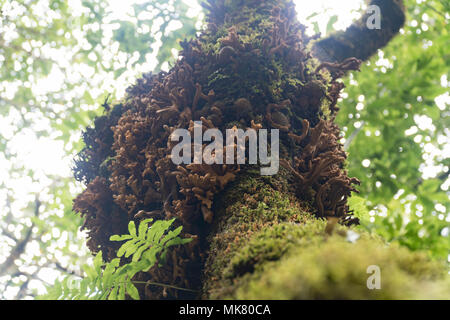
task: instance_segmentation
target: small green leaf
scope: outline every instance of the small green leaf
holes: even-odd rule
[[[141,222],[140,221],[138,232],[138,237],[141,239],[145,239],[146,235],[146,232],[148,228],[148,224],[154,219],[147,219]]]
[[[179,238],[175,238],[170,240],[164,245],[167,247],[173,246],[176,245],[180,245],[188,243],[192,241],[194,239],[190,238],[187,238],[183,239]]]
[[[150,230],[154,228],[154,230],[151,238],[149,238],[151,242],[155,243],[159,243],[162,235],[165,233],[174,221],[175,219],[176,218],[169,220],[160,220],[154,223],[151,228]]]
[[[141,241],[138,241],[138,242],[128,247],[125,253],[125,257],[127,258],[133,254],[137,251],[141,243]]]
[[[103,264],[102,253],[102,251],[99,251],[95,257],[93,262],[96,273],[96,274],[100,274],[101,272],[101,268]]]
[[[338,20],[338,16],[334,15],[332,16],[331,16],[329,21],[328,21],[326,29],[326,33],[328,34],[332,31],[334,30],[334,25],[337,21]]]
[[[140,258],[143,252],[147,249],[148,249],[148,246],[144,245],[142,246],[135,252],[133,256],[132,261],[135,262],[139,261]]]
[[[129,235],[113,235],[110,237],[110,241],[119,241],[128,240],[133,238],[133,236]]]
[[[128,281],[126,285],[126,290],[129,296],[135,300],[140,300],[140,298],[139,293],[137,289],[131,281]]]
[[[95,269],[92,267],[88,265],[84,265],[83,269],[85,272],[88,278],[94,280],[98,275]]]
[[[117,253],[117,257],[122,257],[128,249],[129,248],[135,244],[140,239],[132,239],[123,244],[119,249]]]
[[[137,236],[136,233],[136,227],[134,221],[130,221],[128,225],[128,229],[129,233],[132,237],[136,237]]]
[[[112,290],[108,297],[108,300],[117,300],[118,286],[115,286]]]
[[[176,230],[171,231],[162,239],[161,244],[162,245],[168,241],[176,237],[180,234],[182,230],[182,226],[179,227],[175,229]]]
[[[119,287],[118,298],[120,300],[125,300],[125,287],[124,285],[120,285]]]

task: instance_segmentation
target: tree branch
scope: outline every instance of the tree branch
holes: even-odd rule
[[[14,267],[14,261],[19,258],[21,254],[25,251],[26,246],[30,240],[32,235],[32,231],[34,227],[34,222],[28,229],[25,235],[21,240],[17,242],[15,246],[12,250],[9,256],[0,268],[0,276],[7,274],[10,270],[13,265]],[[41,203],[36,196],[34,215],[38,216]]]
[[[73,270],[69,270],[68,268],[62,266],[59,262],[55,261],[53,262],[56,268],[57,269],[67,274],[68,274],[81,278],[83,278],[83,275],[79,274],[79,273]]]
[[[28,286],[31,280],[36,279],[37,279],[37,275],[41,269],[42,268],[38,268],[36,271],[31,274],[26,274],[27,279],[22,283],[19,289],[19,291],[16,295],[15,300],[19,300],[23,299],[26,295],[28,290]]]
[[[379,7],[381,12],[381,29],[368,29],[367,22],[372,14],[371,12],[366,12],[363,17],[351,25],[347,30],[336,33],[315,43],[313,48],[314,54],[319,60],[324,61],[340,62],[348,58],[355,57],[364,61],[370,58],[379,49],[385,46],[398,32],[405,22],[405,10],[403,0],[372,0],[369,5],[375,5]]]
[[[9,232],[6,228],[2,227],[1,230],[1,234],[11,239],[12,240],[17,243],[18,241],[18,240],[13,234]]]
[[[344,146],[344,150],[347,151],[348,151],[349,148],[351,143],[356,137],[358,134],[363,128],[365,124],[365,121],[362,121],[360,127],[355,129],[346,141],[345,140]]]

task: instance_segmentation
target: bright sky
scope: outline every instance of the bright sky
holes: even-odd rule
[[[335,28],[339,29],[343,29],[349,25],[353,19],[358,17],[358,13],[353,12],[365,4],[363,0],[336,0],[332,1],[328,0],[294,0],[298,8],[302,8],[297,10],[299,19],[303,22],[305,22],[307,17],[316,12],[322,12],[319,16],[314,18],[313,21],[317,21],[321,27],[323,33],[331,15],[339,15],[339,21],[335,24]],[[132,8],[131,4],[147,2],[149,0],[132,0],[128,1],[118,0],[109,0],[110,7],[113,12],[115,17],[122,18],[128,14],[133,14]],[[197,14],[202,10],[197,0],[182,0],[192,7],[191,11],[193,15]]]

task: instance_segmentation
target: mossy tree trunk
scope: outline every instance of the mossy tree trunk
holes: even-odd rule
[[[384,29],[368,32],[360,20],[348,31],[318,42],[305,35],[304,27],[296,21],[296,12],[292,1],[212,0],[205,5],[209,11],[208,28],[196,39],[183,43],[182,57],[168,73],[146,75],[128,90],[128,97],[96,122],[83,136],[87,147],[79,154],[75,176],[87,184],[87,189],[75,200],[74,209],[85,216],[85,228],[90,231],[88,244],[93,252],[102,251],[107,259],[113,258],[119,244],[110,242],[109,235],[125,232],[128,221],[133,220],[138,224],[144,218],[168,219],[174,217],[183,228],[184,235],[195,239],[189,245],[178,247],[167,257],[165,265],[140,274],[136,280],[169,284],[170,288],[148,284],[138,287],[142,298],[176,298],[191,297],[173,287],[198,290],[200,298],[397,298],[420,297],[426,290],[417,291],[418,286],[426,287],[427,297],[442,295],[441,287],[433,281],[443,275],[443,269],[423,256],[395,247],[389,248],[380,240],[348,227],[358,221],[351,214],[346,201],[360,181],[348,177],[345,167],[346,154],[339,142],[340,128],[333,122],[338,110],[337,102],[343,85],[339,80],[347,71],[358,69],[361,62],[391,39],[405,21],[400,0],[373,1],[383,9]],[[260,176],[259,166],[188,164],[175,165],[171,160],[170,134],[179,127],[194,130],[194,121],[203,121],[203,130],[216,127],[223,132],[227,129],[267,128],[280,130],[280,172],[272,177]],[[381,269],[382,290],[367,289],[367,267],[375,265]],[[351,42],[370,36],[368,49]]]
[[[292,125],[296,113],[302,118],[302,132],[296,132],[293,126],[288,128],[291,134],[306,138],[298,140],[300,148],[293,147],[284,141],[285,152],[300,157],[318,149],[324,156],[323,161],[314,156],[304,156],[305,161],[312,161],[312,166],[302,166],[301,161],[294,162],[297,166],[284,162],[284,167],[279,174],[273,177],[261,177],[258,170],[243,170],[227,188],[215,196],[213,209],[215,218],[208,240],[210,244],[202,280],[202,298],[273,299],[316,299],[415,298],[440,296],[442,287],[432,282],[443,275],[441,266],[430,262],[422,254],[411,254],[407,250],[395,247],[389,248],[379,239],[340,225],[335,225],[338,220],[344,224],[348,218],[348,208],[336,200],[347,197],[352,181],[346,178],[346,172],[334,176],[332,168],[341,168],[343,155],[338,142],[333,140],[333,135],[339,136],[339,130],[330,125],[330,129],[319,125],[323,119],[334,120],[336,100],[324,106],[322,97],[315,95],[316,80],[322,81],[320,76],[302,79],[302,75],[285,66],[290,61],[282,54],[275,58],[285,73],[285,78],[280,81],[286,98],[290,99],[292,108],[285,115],[291,118],[287,122]],[[352,58],[366,60],[393,37],[404,23],[403,5],[401,1],[376,1],[370,4],[380,6],[382,14],[382,29],[369,30],[366,25],[369,12],[344,32],[337,33],[328,38],[314,42],[311,53],[325,63],[314,66],[314,60],[297,60],[294,64],[305,64],[305,68],[318,73],[324,65],[331,74],[331,82],[322,82],[329,97],[342,88],[333,81],[348,69],[357,68],[352,63]],[[286,38],[272,39],[270,51],[275,51],[284,45],[292,50],[293,44],[289,42],[289,26],[285,27],[284,21],[294,24],[289,8],[289,2],[279,3],[280,11],[248,10],[245,2],[229,1],[229,7],[220,8],[212,6],[211,11],[225,12],[229,14],[229,20],[238,33],[251,38],[262,32],[263,24],[253,24],[249,35],[242,22],[247,18],[257,20],[257,15],[267,15],[263,20],[273,22],[276,35],[287,33]],[[369,290],[367,282],[371,274],[366,273],[369,266],[379,266],[383,284],[380,290]],[[305,81],[302,86],[308,90],[289,96],[283,82]],[[295,107],[306,94],[309,102],[304,104],[309,113]],[[329,195],[319,196],[322,191],[329,194],[338,193],[333,205],[321,200],[333,198]],[[322,101],[322,106],[315,110],[315,97]],[[304,126],[306,120],[314,128],[308,133]],[[281,122],[270,124],[283,130]],[[428,290],[418,290],[425,283]],[[319,171],[316,181],[311,177]],[[328,148],[319,146],[330,142]],[[309,50],[303,49],[306,57]],[[316,135],[323,136],[314,141]],[[304,37],[297,42],[305,41]]]
[[[449,297],[449,279],[445,280],[445,269],[441,264],[430,261],[424,253],[411,253],[407,249],[388,245],[380,239],[354,227],[350,228],[335,224],[333,220],[317,219],[310,205],[297,198],[292,187],[292,175],[285,170],[275,177],[261,177],[257,171],[244,173],[239,180],[232,183],[219,197],[215,204],[216,219],[210,239],[211,246],[205,268],[202,295],[203,299],[436,299]],[[380,267],[380,290],[370,286],[375,283],[370,278],[374,272],[371,266]]]

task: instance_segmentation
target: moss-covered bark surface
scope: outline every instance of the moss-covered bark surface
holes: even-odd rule
[[[290,189],[288,176],[283,173],[276,178],[262,178],[255,174],[248,173],[240,181],[230,185],[217,202],[219,216],[211,241],[211,247],[206,266],[203,288],[203,298],[224,299],[435,299],[448,297],[450,293],[450,284],[444,264],[432,261],[423,253],[413,253],[404,248],[387,244],[383,240],[356,227],[345,227],[326,220],[315,218],[307,205],[298,201]],[[368,290],[367,279],[373,274],[367,272],[367,268],[373,264],[380,268],[381,289]]]

